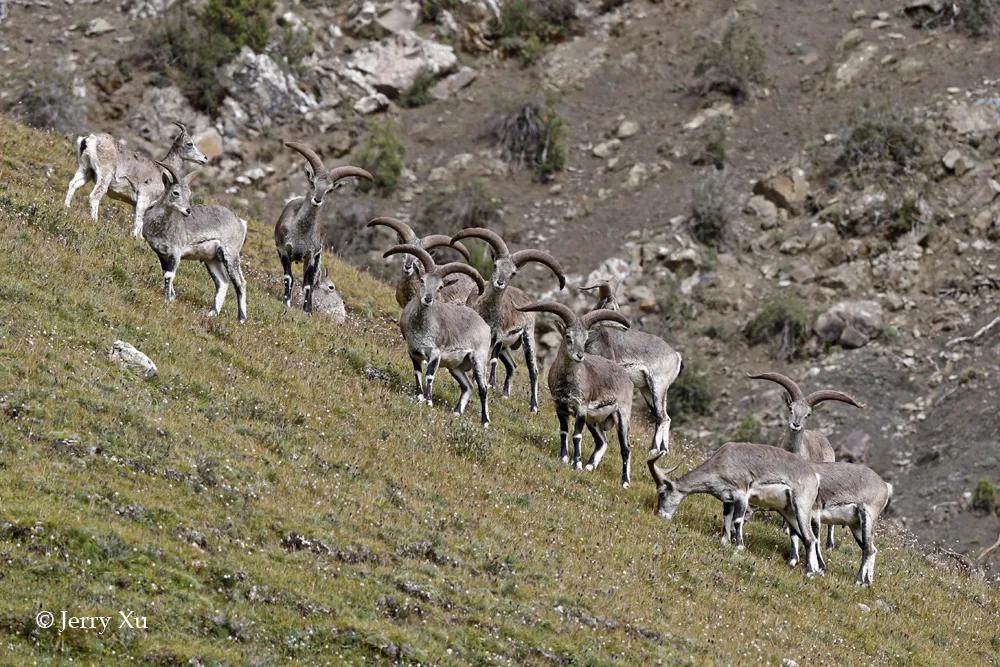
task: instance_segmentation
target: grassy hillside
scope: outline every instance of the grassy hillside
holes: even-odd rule
[[[393,320],[396,310],[389,288],[332,259],[328,264],[352,314],[344,327],[283,310],[267,224],[252,221],[247,252],[251,321],[238,327],[232,293],[221,318],[206,318],[212,290],[205,269],[185,262],[177,278],[178,302],[163,303],[157,261],[144,244],[128,237],[130,210],[108,202],[98,226],[85,217],[85,190],[68,212],[60,206],[74,160],[68,142],[0,120],[0,587],[0,657],[11,663],[114,663],[124,658],[157,664],[358,664],[396,661],[446,664],[779,663],[786,658],[805,664],[993,664],[1000,650],[997,591],[929,563],[922,553],[882,533],[876,584],[870,591],[853,586],[858,550],[846,542],[827,556],[831,572],[813,582],[783,564],[784,537],[772,521],[750,522],[747,553],[735,554],[718,546],[719,504],[704,498],[686,503],[671,524],[653,516],[654,491],[643,466],[647,433],[638,433],[632,490],[618,488],[616,452],[597,474],[573,473],[557,461],[555,418],[548,407],[532,418],[521,401],[495,403],[493,429],[484,436],[474,409],[454,423],[445,407],[422,408],[408,400],[410,372]],[[107,351],[116,338],[131,342],[158,362],[160,377],[145,381],[107,361]],[[40,609],[116,617],[107,631],[39,629],[34,620]],[[117,629],[119,609],[147,618],[148,630]],[[702,456],[680,442],[668,458],[687,467]],[[453,392],[449,378],[437,390]]]

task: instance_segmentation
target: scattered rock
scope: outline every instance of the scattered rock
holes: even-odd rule
[[[846,60],[837,67],[834,72],[835,88],[840,89],[853,84],[872,64],[879,49],[877,45],[869,43],[851,53]]]
[[[179,120],[185,123],[191,132],[197,133],[203,131],[210,126],[210,120],[206,115],[195,112],[179,88],[172,86],[160,88],[150,86],[143,90],[141,100],[135,105],[132,113],[128,118],[128,127],[146,141],[156,145],[156,153],[161,153],[161,146],[169,146],[178,129],[171,122]]]
[[[736,116],[731,102],[721,102],[707,109],[701,111],[684,125],[684,129],[689,131],[698,129],[705,125],[708,121],[718,117],[725,117],[731,120]]]
[[[117,339],[113,344],[109,354],[109,359],[118,363],[124,367],[135,372],[142,377],[147,378],[155,377],[158,373],[158,369],[150,358],[130,344]]]
[[[101,36],[117,30],[106,19],[98,18],[88,22],[84,28],[84,35],[91,38]]]
[[[317,99],[301,90],[294,76],[282,70],[268,54],[256,54],[248,47],[244,47],[233,62],[222,68],[221,77],[226,84],[231,96],[244,112],[250,125],[259,130],[269,128],[274,124],[297,117],[318,106]],[[224,104],[223,115],[227,111]]]
[[[793,213],[800,213],[810,193],[810,187],[803,170],[798,167],[790,167],[786,168],[780,168],[755,184],[753,191],[755,195],[760,195],[779,207],[786,209]]]
[[[958,176],[962,175],[973,169],[975,165],[963,152],[956,148],[952,148],[943,156],[942,161],[946,169]]]
[[[470,67],[461,67],[458,71],[435,83],[430,92],[431,97],[437,100],[445,100],[455,95],[462,89],[470,85],[478,76],[478,72],[474,69]]]
[[[966,135],[980,135],[1000,130],[1000,115],[995,107],[989,104],[981,103],[969,104],[958,104],[951,107],[946,111],[944,116],[946,125],[959,134]]]
[[[866,432],[856,430],[850,432],[845,436],[837,439],[834,445],[837,461],[841,461],[857,463],[865,463],[871,443],[871,438]]]
[[[618,139],[612,139],[595,145],[592,150],[592,154],[596,157],[603,159],[608,158],[621,147],[621,141]]]
[[[649,170],[645,164],[640,162],[633,165],[629,171],[626,181],[626,187],[630,189],[638,189],[648,176]]]
[[[385,110],[389,105],[389,99],[381,93],[377,93],[363,97],[356,101],[353,107],[356,112],[362,115],[368,115]]]
[[[542,63],[544,79],[550,87],[560,90],[580,84],[598,71],[604,64],[607,58],[607,46],[588,36],[582,36],[551,48]]]
[[[397,96],[411,87],[419,74],[426,71],[439,75],[449,72],[457,66],[458,60],[452,47],[424,39],[410,31],[402,31],[381,41],[367,46],[356,52],[349,61],[348,66],[364,74],[366,82],[377,91],[391,98]]]
[[[872,301],[845,301],[836,304],[818,317],[813,329],[821,340],[828,343],[838,343],[843,347],[852,349],[862,347],[880,334],[882,326],[882,308],[879,303]]]
[[[633,121],[623,120],[618,127],[616,134],[619,139],[626,139],[636,135],[639,131],[639,124]]]

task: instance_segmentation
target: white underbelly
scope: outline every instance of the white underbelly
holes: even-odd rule
[[[616,410],[617,406],[614,404],[595,404],[594,403],[586,405],[587,413],[587,421],[593,423],[602,422],[613,414]]]
[[[456,368],[462,365],[470,354],[470,349],[448,349],[441,350],[439,366],[443,368]]]
[[[852,503],[843,505],[827,506],[821,512],[821,522],[829,524],[851,526],[857,525],[858,521],[856,505]]]
[[[201,261],[212,261],[218,258],[218,250],[220,246],[219,241],[213,240],[190,246],[187,251],[183,253],[183,259]]]
[[[784,509],[788,504],[788,499],[789,485],[781,483],[753,484],[750,489],[749,500],[752,505],[759,508],[774,510]]]

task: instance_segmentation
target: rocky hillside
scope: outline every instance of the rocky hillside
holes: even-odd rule
[[[60,202],[73,145],[0,119],[0,251],[9,261],[0,264],[0,540],[0,632],[4,663],[17,664],[269,665],[468,664],[512,665],[729,663],[794,664],[987,664],[998,657],[998,591],[955,560],[916,545],[890,521],[879,527],[876,585],[861,589],[853,583],[859,552],[849,539],[827,552],[828,574],[811,581],[783,561],[787,541],[778,522],[756,517],[747,528],[748,550],[737,552],[719,547],[719,502],[704,497],[689,499],[670,523],[653,514],[654,490],[638,456],[631,489],[621,489],[614,459],[594,473],[572,472],[555,457],[556,423],[547,399],[538,415],[526,419],[523,403],[494,401],[492,426],[485,437],[473,413],[453,420],[454,383],[438,383],[442,404],[431,408],[411,402],[409,363],[399,341],[391,288],[335,258],[326,262],[349,310],[343,324],[285,309],[269,269],[273,248],[266,225],[252,218],[244,256],[249,286],[249,322],[237,326],[231,300],[218,318],[205,316],[212,292],[206,273],[185,262],[177,277],[178,301],[164,303],[156,261],[145,245],[128,237],[131,213],[112,206],[100,226]],[[687,468],[704,459],[704,449],[679,434],[667,461]],[[134,366],[116,339],[133,344],[156,362],[156,375]],[[75,618],[110,617],[108,629],[62,626],[62,611]],[[639,427],[635,438],[646,442],[651,432]]]
[[[546,247],[582,280],[615,276],[640,326],[667,336],[686,356],[687,370],[671,401],[680,433],[711,446],[735,434],[774,439],[780,427],[781,393],[743,378],[747,370],[779,368],[810,386],[849,390],[868,406],[862,411],[825,404],[813,419],[836,442],[862,456],[896,486],[895,517],[922,538],[975,558],[998,537],[995,488],[1000,482],[1000,421],[995,408],[1000,376],[1000,287],[1000,99],[992,2],[842,2],[829,5],[774,0],[700,1],[444,0],[340,3],[255,0],[77,2],[57,5],[45,0],[8,0],[0,27],[0,102],[12,113],[71,134],[86,128],[113,131],[138,149],[160,152],[177,117],[191,125],[212,162],[200,186],[267,222],[304,186],[299,161],[281,143],[292,138],[312,143],[331,163],[349,161],[375,167],[383,179],[372,193],[341,196],[327,215],[328,242],[344,258],[378,273],[387,270],[375,251],[388,240],[359,228],[375,210],[442,233],[477,223],[499,228],[515,245]],[[589,301],[573,289],[561,297],[581,308]]]

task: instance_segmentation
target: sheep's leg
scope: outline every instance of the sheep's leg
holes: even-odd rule
[[[514,372],[516,366],[512,359],[508,348],[501,347],[498,357],[500,362],[503,364],[505,372],[503,391],[503,397],[510,397]]]
[[[561,410],[556,412],[559,423],[560,447],[560,458],[563,463],[569,463],[568,449],[569,431],[569,414]]]
[[[473,376],[478,390],[481,407],[481,421],[483,428],[488,428],[490,421],[488,406],[488,388],[485,381],[484,374],[484,367],[483,360],[473,357]]]
[[[428,362],[427,369],[424,377],[425,387],[424,398],[428,406],[433,406],[433,387],[435,376],[440,360],[440,352],[436,350],[432,353]]]
[[[582,433],[586,420],[585,415],[577,414],[574,422],[573,443],[574,448],[572,464],[573,468],[581,471],[582,467],[581,457],[582,459]]]
[[[231,256],[223,251],[220,251],[220,256],[229,278],[232,282],[237,296],[238,316],[238,322],[242,323],[247,320],[247,298],[246,281],[242,272],[241,259],[238,254]],[[224,301],[225,294],[221,295]],[[221,311],[221,302],[218,307]]]
[[[816,537],[815,544],[815,553],[817,562],[821,571],[825,572],[827,568],[821,552],[821,541],[820,537],[822,533],[820,517],[818,512],[814,512],[812,517],[810,519],[811,530]]]
[[[529,408],[532,413],[538,413],[538,371],[537,356],[533,331],[530,327],[526,327],[522,333],[522,342],[524,349],[524,355],[529,375],[530,391]]]
[[[95,185],[89,196],[90,210],[91,216],[93,221],[98,221],[99,204],[106,194],[111,184],[113,175],[98,167],[96,170],[96,180]]]
[[[607,450],[607,440],[601,430],[592,424],[587,424],[587,427],[595,442],[595,449],[591,458],[586,466],[586,470],[591,471],[595,470],[598,466],[603,458]]]
[[[800,540],[798,536],[790,531],[787,527],[788,524],[786,522],[786,533],[790,535],[790,551],[788,557],[788,565],[793,568],[799,563],[800,549]]]
[[[164,255],[159,257],[163,274],[164,297],[169,301],[173,301],[176,297],[176,293],[173,286],[173,282],[180,262],[180,257],[176,256]]]
[[[623,488],[629,488],[630,484],[630,456],[631,452],[629,444],[629,417],[620,410],[619,410],[616,416],[617,435],[619,442],[622,461],[622,474],[621,483]]]
[[[209,261],[204,263],[216,287],[216,292],[212,309],[209,312],[209,316],[215,316],[220,313],[228,290],[228,282],[223,264],[220,260]]]
[[[789,517],[785,516],[791,530],[799,535],[803,542],[807,558],[806,571],[807,576],[811,577],[822,573],[818,559],[818,551],[815,547],[815,543],[818,538],[813,532],[810,518],[811,508],[798,497],[795,493],[790,490],[788,495],[793,514]]]
[[[835,528],[833,524],[829,524],[827,531],[826,548],[832,550],[836,548],[835,538],[834,533],[834,528]]]
[[[411,353],[410,357],[414,371],[416,388],[415,396],[415,400],[422,403],[424,399],[423,370],[423,362],[421,358],[416,355]]]
[[[454,409],[455,417],[464,413],[471,395],[471,383],[466,372],[451,368],[449,372],[459,385],[461,393],[457,404]]]
[[[67,191],[64,204],[65,208],[69,208],[77,190],[81,187],[86,184],[88,170],[81,165],[77,170],[70,182]]]
[[[493,389],[496,385],[497,364],[502,346],[502,341],[496,337],[492,342],[489,359],[489,363],[490,367],[489,372],[489,387]]]
[[[873,583],[875,564],[877,549],[874,544],[874,521],[872,517],[866,509],[860,508],[858,512],[859,518],[859,527],[862,541],[861,546],[863,559],[861,569],[855,582],[860,585],[871,586]]]
[[[320,265],[320,254],[318,253],[306,258],[303,276],[303,307],[305,312],[311,315],[313,310],[313,292],[318,280]]]
[[[721,545],[729,545],[731,542],[733,524],[734,502],[730,501],[723,501],[723,532],[721,540]]]
[[[283,273],[284,301],[286,308],[291,308],[292,292],[294,281],[292,270],[292,263],[290,257],[283,252],[279,252],[279,258],[281,262]]]
[[[735,544],[737,550],[741,551],[745,549],[744,536],[743,530],[746,518],[746,513],[748,505],[748,500],[746,496],[742,494],[735,494],[733,501],[733,516],[732,520],[733,526],[732,530]]]
[[[652,446],[650,453],[655,454],[659,451],[669,451],[669,434],[671,421],[665,410],[666,396],[666,390],[647,370],[644,374],[647,390],[643,392],[654,419],[655,427]]]

